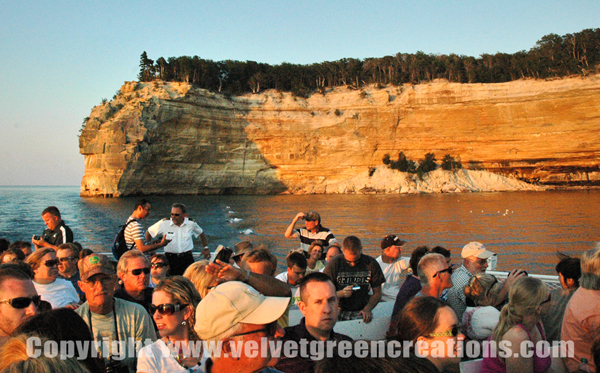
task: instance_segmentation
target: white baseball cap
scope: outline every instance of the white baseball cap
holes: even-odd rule
[[[267,324],[279,319],[286,310],[290,301],[290,297],[266,297],[247,284],[235,281],[231,281],[219,285],[207,294],[197,306],[196,313],[195,331],[202,340],[206,340],[226,332],[239,323],[243,323],[260,325]]]
[[[492,256],[496,255],[496,254],[486,249],[484,245],[478,242],[471,242],[465,245],[462,250],[461,255],[462,259],[474,256],[481,259],[486,259]]]

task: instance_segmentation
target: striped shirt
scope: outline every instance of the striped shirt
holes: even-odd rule
[[[313,242],[318,240],[323,241],[324,246],[324,252],[326,252],[329,245],[337,243],[336,239],[329,229],[319,225],[316,233],[312,233],[312,232],[305,228],[296,229],[294,233],[296,237],[299,237],[301,242],[300,244],[302,250],[307,251],[310,246]]]
[[[144,241],[144,232],[142,224],[134,216],[130,216],[126,223],[131,222],[129,221],[135,220],[127,226],[125,230],[125,240],[127,245],[129,249],[133,243],[134,244],[136,240],[140,240]]]

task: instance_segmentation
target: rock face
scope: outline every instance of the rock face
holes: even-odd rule
[[[540,189],[516,180],[545,185],[600,185],[600,75],[549,81],[526,80],[499,84],[460,84],[441,81],[415,86],[355,89],[340,87],[305,99],[274,91],[240,97],[229,97],[194,88],[186,83],[125,83],[115,100],[94,108],[80,139],[80,151],[85,157],[86,166],[81,188],[81,196],[117,196],[145,194],[383,193]],[[438,171],[425,175],[423,179],[389,170],[381,161],[386,153],[394,160],[400,151],[416,161],[431,151],[440,160],[446,153],[459,158],[466,169],[454,173]],[[473,170],[486,170],[504,177]]]

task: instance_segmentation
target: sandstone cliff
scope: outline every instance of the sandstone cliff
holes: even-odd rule
[[[498,84],[458,84],[441,81],[414,86],[354,89],[340,87],[305,99],[274,91],[240,97],[227,97],[181,83],[125,83],[116,99],[93,109],[80,140],[80,151],[85,157],[86,166],[81,188],[82,196],[119,196],[137,194],[266,193],[391,193],[537,189],[517,180],[546,185],[600,185],[600,75],[548,81],[527,80]],[[425,176],[423,180],[389,170],[381,163],[385,153],[395,157],[400,150],[415,161],[431,151],[440,159],[446,154],[461,158],[464,167],[473,170],[484,169],[507,177],[465,170],[454,173],[438,171]]]

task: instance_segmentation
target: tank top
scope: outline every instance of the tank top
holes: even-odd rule
[[[498,355],[494,357],[484,357],[482,365],[481,373],[507,373],[505,362],[502,361]],[[549,351],[546,357],[541,357],[537,355],[537,351],[534,346],[533,363],[533,373],[544,373],[550,368],[552,361]],[[539,321],[536,325],[543,340],[547,340]],[[521,324],[515,325],[524,330],[527,334],[529,340],[532,341],[531,335],[529,333]],[[486,353],[489,355],[491,346],[488,345]],[[487,340],[491,340],[492,336],[491,337]],[[513,347],[513,354],[515,350]]]

